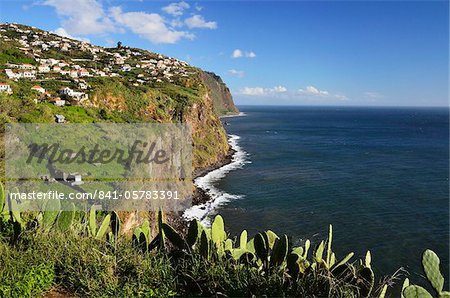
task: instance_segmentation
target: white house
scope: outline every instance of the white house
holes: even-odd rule
[[[45,64],[49,64],[53,66],[54,65],[58,64],[59,62],[59,60],[51,58],[49,60],[48,58],[48,63]]]
[[[57,97],[52,99],[49,102],[54,104],[56,106],[64,106],[66,101],[61,99],[62,98]]]
[[[23,64],[19,66],[21,67],[19,68],[24,69],[34,69],[34,66],[30,64]]]
[[[78,76],[82,77],[83,76],[89,76],[89,73],[86,69],[82,68],[78,70]]]
[[[62,115],[57,114],[56,116],[55,114],[55,121],[58,123],[64,123],[65,121],[65,117]]]
[[[46,73],[50,71],[50,67],[47,65],[42,65],[38,66],[38,71],[41,72]]]
[[[34,90],[41,93],[45,93],[46,91],[44,88],[38,85],[36,85],[32,87],[31,90]]]
[[[127,64],[122,66],[122,71],[128,72],[132,70],[130,69],[132,69],[130,65]]]
[[[84,90],[88,89],[89,85],[85,82],[79,82],[78,85],[79,88],[83,90]]]
[[[120,55],[121,54],[115,53],[114,56],[115,64],[124,64],[125,60],[125,58]]]
[[[61,89],[60,87],[59,93],[62,95],[72,96],[74,91],[71,88],[67,87],[62,87]]]
[[[5,69],[5,72],[9,79],[14,79],[18,78],[18,75],[15,73],[10,69]]]
[[[13,93],[13,92],[10,85],[9,84],[1,83],[0,84],[0,93],[6,93],[10,94]]]
[[[88,94],[87,94],[83,92],[79,92],[73,91],[71,96],[73,100],[77,101],[81,101],[80,102],[88,99]]]
[[[20,79],[21,78],[30,79],[34,79],[35,77],[35,72],[33,71],[24,71],[19,74]]]
[[[80,185],[84,183],[82,180],[82,175],[78,173],[70,173],[68,176],[67,180],[69,181],[73,181],[71,183],[72,186]]]
[[[87,94],[83,92],[75,91],[68,87],[64,87],[60,89],[59,92],[61,96],[67,96],[72,98],[73,100],[78,101],[80,102],[88,99],[88,94]]]
[[[71,44],[65,43],[61,45],[61,50],[64,51],[68,51],[71,46],[69,45]]]

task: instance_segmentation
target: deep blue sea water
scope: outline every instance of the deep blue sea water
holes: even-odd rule
[[[231,233],[236,236],[244,227],[252,234],[262,230],[271,229],[278,233],[291,235],[296,243],[308,238],[316,242],[327,237],[328,224],[334,224],[334,248],[340,258],[350,250],[362,257],[367,250],[371,250],[374,270],[378,276],[390,274],[403,265],[410,273],[414,281],[419,281],[421,252],[426,248],[432,248],[440,257],[448,285],[449,269],[449,116],[447,108],[373,108],[351,107],[257,107],[245,106],[239,108],[247,116],[223,119],[230,124],[225,128],[231,134],[240,136],[239,144],[248,154],[249,163],[229,173],[214,185],[220,190],[241,197],[229,201],[218,209]]]

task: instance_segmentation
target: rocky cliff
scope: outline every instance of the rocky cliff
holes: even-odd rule
[[[212,72],[202,71],[202,78],[205,83],[209,89],[213,102],[216,113],[221,116],[224,115],[234,114],[238,114],[239,112],[233,101],[230,91],[226,84],[222,81],[221,77]]]

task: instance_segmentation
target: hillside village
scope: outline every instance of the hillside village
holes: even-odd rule
[[[13,94],[17,91],[7,81],[20,82],[29,82],[34,95],[33,101],[37,104],[42,103],[50,103],[59,107],[67,105],[80,105],[89,106],[89,97],[93,90],[92,82],[99,78],[123,78],[129,83],[136,87],[161,83],[167,83],[178,84],[195,73],[195,69],[191,67],[185,62],[172,58],[139,49],[133,49],[123,45],[119,42],[115,48],[104,48],[85,42],[71,39],[32,27],[16,24],[0,24],[0,42],[2,46],[2,56],[0,62],[0,93]],[[48,89],[44,88],[44,84],[51,87]]]

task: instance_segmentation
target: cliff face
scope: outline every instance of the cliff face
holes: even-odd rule
[[[227,154],[229,149],[226,132],[219,118],[218,109],[228,110],[228,106],[221,106],[222,97],[231,100],[231,105],[234,107],[231,97],[225,84],[220,80],[220,84],[224,86],[223,93],[219,94],[204,82],[202,71],[198,70],[197,75],[187,82],[185,86],[162,84],[147,89],[130,91],[130,87],[120,80],[107,79],[103,80],[96,86],[89,102],[85,102],[87,106],[106,110],[106,119],[111,120],[118,113],[132,117],[139,121],[166,123],[175,122],[187,123],[191,126],[193,143],[193,169],[197,172],[221,162]],[[211,79],[209,83],[214,83]]]
[[[214,109],[213,101],[209,93],[205,93],[200,102],[192,104],[186,112],[183,121],[191,125],[194,148],[193,146],[193,169],[198,172],[203,169],[220,163],[228,153],[229,146],[226,133]]]
[[[229,89],[219,76],[214,73],[210,72],[203,71],[201,75],[205,85],[209,88],[211,97],[213,101],[214,109],[219,116],[226,115],[238,114],[239,112],[233,101],[231,94]]]

